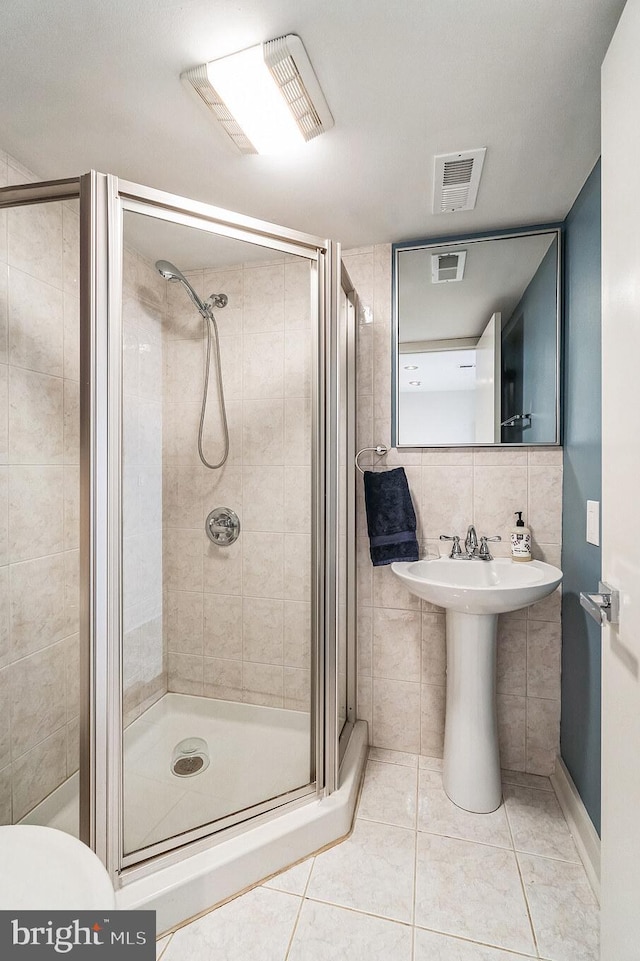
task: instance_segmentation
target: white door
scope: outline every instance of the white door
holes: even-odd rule
[[[492,443],[500,441],[501,381],[501,314],[498,312],[493,314],[480,338],[476,347],[476,383],[475,398],[476,420],[475,439],[477,443]]]
[[[602,68],[603,414],[603,503],[602,556],[603,580],[620,591],[621,611],[618,627],[603,627],[602,702],[602,961],[637,961],[640,956],[640,508],[640,428],[638,392],[640,361],[640,83],[640,0],[628,0]]]

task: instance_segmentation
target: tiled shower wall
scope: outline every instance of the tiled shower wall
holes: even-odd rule
[[[78,351],[78,216],[75,204],[52,203],[17,208],[0,214],[0,823],[16,822],[75,771],[78,765],[78,514],[79,464],[78,404],[79,374]],[[19,184],[37,179],[11,158],[0,152],[0,185]]]
[[[168,284],[169,307],[164,348],[164,529],[165,619],[170,691],[308,711],[310,702],[310,482],[311,380],[310,275],[308,262],[288,257],[279,261],[218,269],[190,271],[186,274],[202,299],[214,292],[228,294],[228,307],[214,310],[220,329],[223,378],[230,435],[230,453],[226,464],[219,470],[207,470],[199,461],[197,444],[206,342],[201,318],[180,284]],[[230,506],[241,518],[241,537],[227,549],[213,545],[204,534],[205,519],[212,508]],[[216,463],[222,454],[222,432],[213,373],[205,427],[204,456]]]
[[[358,474],[358,616],[359,632],[358,693],[359,715],[370,723],[370,742],[378,747],[441,757],[443,748],[445,692],[445,613],[408,593],[396,580],[388,567],[371,567],[362,494],[362,478]],[[463,534],[472,522],[481,533],[501,535],[504,543],[493,545],[495,555],[508,553],[508,534],[515,510],[523,510],[532,530],[535,557],[560,566],[563,453],[557,449],[424,449],[391,451],[375,465],[405,466],[417,515],[422,553],[440,551],[439,534]],[[530,609],[499,617],[497,699],[502,767],[544,775],[552,773],[559,744],[561,623],[559,592]],[[358,326],[358,448],[391,443],[391,374],[390,341],[391,304],[391,247],[383,245],[344,253],[345,263],[363,304],[372,309],[373,323]]]

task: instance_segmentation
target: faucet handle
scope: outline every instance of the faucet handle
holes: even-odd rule
[[[439,538],[442,541],[453,541],[452,551],[451,549],[450,557],[458,557],[462,556],[462,550],[460,544],[460,539],[459,535],[447,535],[441,534]]]
[[[502,539],[500,535],[490,536],[481,536],[480,541],[479,557],[482,559],[491,560],[492,556],[487,545],[490,542],[500,542]]]

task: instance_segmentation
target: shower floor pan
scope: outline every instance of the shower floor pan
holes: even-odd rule
[[[309,716],[304,713],[177,694],[167,694],[132,724],[125,733],[125,849],[134,850],[307,783],[309,758]],[[209,845],[175,862],[158,866],[139,877],[123,880],[116,893],[118,908],[155,909],[158,935],[347,835],[351,829],[368,748],[367,722],[356,722],[340,770],[339,788],[327,797],[314,797],[270,819],[260,819],[227,838],[212,837]],[[22,822],[49,825],[77,835],[78,827],[78,777],[76,773],[24,818]],[[198,776],[177,778],[170,770],[175,748],[182,739],[197,737],[205,739],[211,763]]]
[[[310,721],[307,713],[173,693],[165,695],[127,728],[124,740],[124,836],[126,854],[302,786],[309,782]],[[23,823],[44,824],[78,835],[78,777],[77,772],[24,818]],[[209,765],[191,777],[181,777],[172,772],[173,751],[182,740],[195,737],[203,739],[208,746]]]

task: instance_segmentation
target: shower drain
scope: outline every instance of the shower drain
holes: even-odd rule
[[[191,777],[205,770],[209,764],[209,749],[206,741],[198,737],[192,737],[181,740],[175,747],[172,754],[171,767],[172,773],[179,777]]]
[[[173,767],[174,774],[181,776],[189,776],[197,773],[203,768],[204,762],[203,758],[199,756],[193,757],[183,757],[176,760]]]

